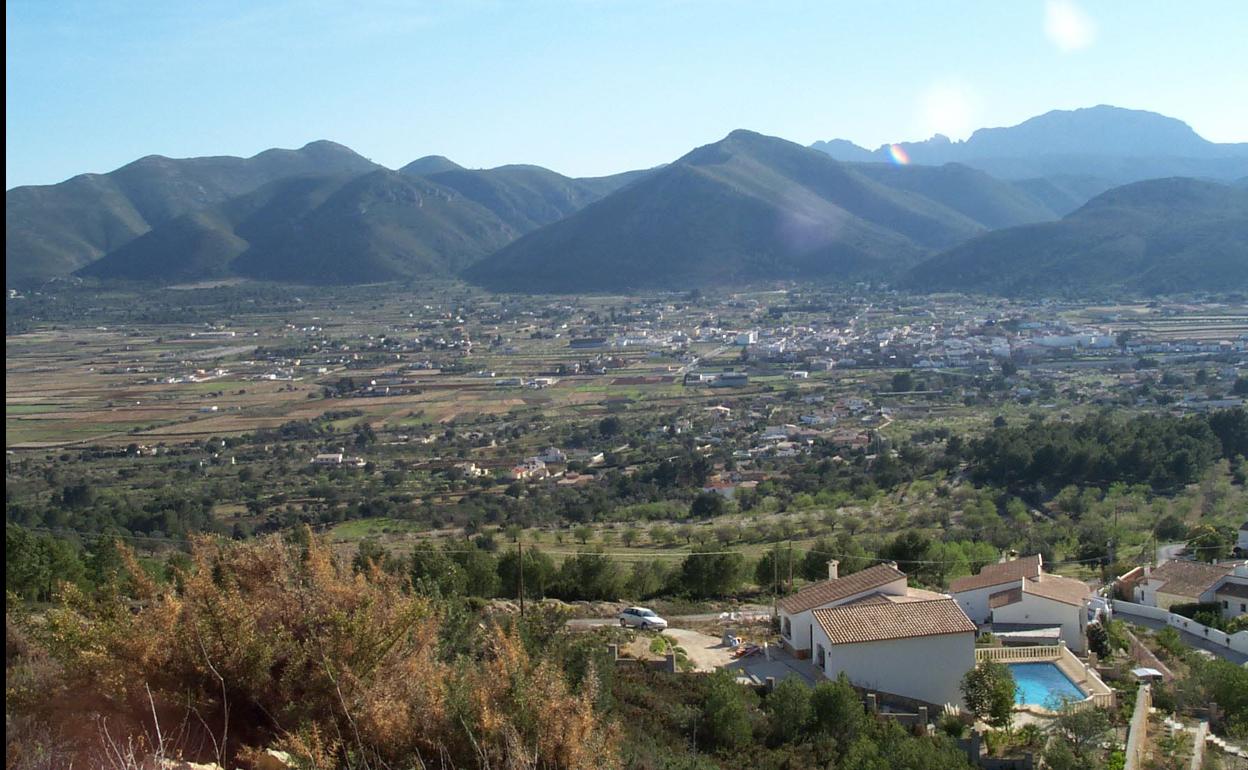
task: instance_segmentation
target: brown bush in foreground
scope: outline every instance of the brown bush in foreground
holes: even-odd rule
[[[177,588],[154,585],[127,554],[129,600],[90,601],[68,588],[59,606],[40,618],[19,619],[9,638],[30,636],[23,655],[10,656],[9,713],[29,722],[26,738],[72,748],[82,765],[104,765],[109,742],[138,741],[152,751],[231,762],[267,745],[286,748],[306,767],[386,767],[609,768],[616,765],[614,731],[595,715],[593,677],[574,695],[557,664],[531,659],[514,633],[482,623],[451,647],[471,652],[445,655],[448,625],[438,604],[404,590],[403,582],[378,570],[362,576],[336,561],[327,545],[309,536],[292,545],[276,536],[245,545],[202,538],[193,543],[191,569],[176,579]],[[9,736],[10,758],[24,749]]]

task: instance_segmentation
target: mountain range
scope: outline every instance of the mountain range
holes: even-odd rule
[[[727,285],[767,279],[817,278],[878,279],[895,275],[933,250],[950,247],[992,227],[1051,218],[1053,214],[1012,187],[960,165],[895,173],[890,168],[854,167],[797,144],[739,129],[719,142],[698,148],[620,191],[552,225],[529,234],[467,269],[466,277],[490,288],[527,291],[594,291],[681,285]]]
[[[1125,291],[1140,293],[1248,287],[1243,197],[1248,189],[1248,146],[1209,143],[1180,121],[1146,112],[1100,107],[1042,115],[1012,128],[983,129],[964,142],[932,141],[902,145],[912,163],[881,162],[889,147],[872,152],[840,139],[807,147],[741,129],[660,167],[597,178],[571,178],[534,165],[472,170],[433,154],[391,171],[333,142],[314,142],[298,150],[270,150],[250,158],[144,158],[111,173],[80,175],[58,185],[16,188],[6,193],[6,284],[19,288],[66,276],[168,284],[229,277],[326,284],[461,277],[499,291],[572,292],[746,284],[789,279],[891,282],[902,286],[1014,293]],[[1184,280],[1168,280],[1175,270],[1187,271]]]
[[[216,204],[283,178],[304,174],[362,173],[381,168],[345,147],[328,141],[317,141],[297,150],[268,150],[250,158],[214,157],[182,159],[148,156],[107,174],[83,174],[56,185],[19,187],[6,192],[6,285],[20,285],[71,273],[154,228],[181,215]]]
[[[871,152],[844,139],[816,142],[812,147],[846,162],[889,162],[900,153],[915,165],[936,165],[955,162],[977,168],[1002,179],[1017,180],[1057,177],[1079,177],[1099,179],[1103,189],[1143,179],[1183,176],[1230,181],[1248,175],[1248,143],[1222,144],[1207,141],[1183,121],[1151,112],[1102,105],[1074,110],[1054,110],[1011,127],[978,129],[966,141],[953,141],[939,134],[925,141],[889,143]]]

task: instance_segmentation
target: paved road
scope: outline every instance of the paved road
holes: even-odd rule
[[[568,627],[574,630],[582,630],[597,627],[616,625],[620,622],[616,616],[604,618],[575,618],[567,621]],[[695,623],[713,622],[720,619],[723,613],[708,613],[665,617],[673,627]],[[756,618],[770,618],[770,608],[760,606],[744,608],[738,611],[740,618],[737,622],[743,623],[752,621]]]
[[[1179,559],[1185,547],[1185,543],[1171,543],[1158,546],[1156,550],[1156,563],[1159,566],[1167,562]]]
[[[1175,629],[1179,632],[1181,640],[1187,645],[1196,648],[1206,650],[1237,665],[1243,665],[1248,662],[1248,656],[1212,642],[1202,637],[1181,629]],[[1118,619],[1125,620],[1130,623],[1155,630],[1160,630],[1169,626],[1166,622],[1138,616],[1122,613],[1117,615]]]

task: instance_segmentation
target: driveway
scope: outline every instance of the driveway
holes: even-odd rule
[[[723,644],[721,638],[714,637],[692,630],[670,627],[661,633],[665,636],[670,637],[679,647],[683,648],[696,671],[711,672],[733,661],[732,650]]]
[[[721,620],[738,624],[763,621],[770,617],[771,613],[770,607],[763,605],[746,605],[735,611],[737,617],[727,618],[725,612],[718,612],[684,615],[664,616],[670,623],[684,625],[698,623],[706,623]],[[567,626],[573,630],[584,630],[592,628],[620,624],[615,616],[602,618],[575,618],[567,620]]]

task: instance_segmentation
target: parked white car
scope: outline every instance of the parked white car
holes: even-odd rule
[[[660,630],[668,628],[668,622],[650,609],[642,607],[629,607],[619,614],[620,625],[624,627],[635,627],[644,630]]]

